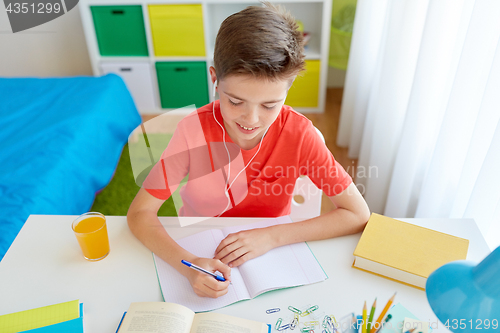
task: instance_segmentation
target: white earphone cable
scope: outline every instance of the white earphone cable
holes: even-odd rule
[[[268,127],[265,132],[263,136],[260,141],[259,146],[257,151],[247,164],[235,177],[229,186],[228,190],[229,190],[238,177],[248,166],[253,160],[256,156],[257,154],[260,150],[264,136],[266,135],[269,128],[270,127]]]
[[[231,204],[229,196],[229,190],[232,186],[238,177],[250,164],[256,156],[260,150],[263,140],[268,131],[270,126],[266,130],[263,135],[260,141],[259,146],[257,151],[247,164],[244,167],[236,176],[229,185],[230,178],[231,166],[231,161],[230,154],[225,141],[225,132],[224,128],[218,121],[215,115],[215,100],[213,103],[213,115],[214,119],[221,128],[223,132],[223,143],[227,153],[228,157],[228,173],[225,186],[224,193],[228,200],[228,202],[225,208],[217,217],[219,217],[228,209],[230,204]],[[215,87],[214,90],[215,92]]]
[[[215,116],[215,100],[213,103],[213,115],[214,119],[221,128],[223,132],[223,142],[225,149],[227,153],[229,163],[228,164],[228,173],[226,181],[225,189],[226,197],[228,197],[229,196],[227,191],[228,189],[227,187],[229,183],[230,178],[230,174],[231,170],[230,171],[231,166],[230,161],[230,154],[227,147],[225,140],[225,132],[224,128],[218,121]]]

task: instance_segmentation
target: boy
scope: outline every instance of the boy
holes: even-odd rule
[[[226,294],[230,279],[230,267],[235,267],[276,247],[297,242],[325,239],[360,232],[369,218],[369,209],[349,176],[335,160],[316,132],[310,121],[284,104],[288,90],[296,76],[304,67],[302,37],[293,18],[287,13],[267,3],[263,7],[253,6],[230,16],[222,23],[216,39],[214,54],[214,67],[210,67],[211,79],[219,94],[220,99],[193,112],[181,121],[161,159],[152,170],[131,205],[127,216],[130,229],[149,249],[175,268],[188,279],[198,296],[217,297]],[[199,258],[180,247],[167,233],[157,218],[157,210],[189,172],[188,184],[180,191],[184,204],[178,215],[198,216],[276,217],[289,214],[293,187],[299,174],[307,175],[336,204],[336,209],[324,215],[301,222],[244,231],[228,235],[218,246],[213,258]],[[221,272],[227,281],[223,282],[183,266],[181,258],[208,270]]]

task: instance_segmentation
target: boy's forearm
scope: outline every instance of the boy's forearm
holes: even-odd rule
[[[189,269],[181,263],[181,259],[192,261],[196,258],[193,254],[179,246],[168,234],[155,213],[147,211],[131,212],[127,216],[128,224],[133,234],[150,250],[157,255],[163,260],[169,264],[182,274],[186,275]]]
[[[311,219],[299,222],[273,227],[272,232],[277,246],[281,246],[299,242],[327,239],[356,233],[361,232],[364,228],[367,221],[363,215],[359,215],[349,210],[342,208],[337,208],[327,213]]]

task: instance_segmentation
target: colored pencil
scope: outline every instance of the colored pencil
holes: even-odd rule
[[[372,306],[368,320],[367,327],[367,332],[370,332],[371,324],[374,316],[376,305],[377,298],[376,298]]]
[[[377,320],[373,325],[370,331],[370,333],[375,333],[377,329],[376,327],[378,322],[379,326],[380,325],[387,312],[392,304],[396,295],[396,292],[389,300],[379,316]]]
[[[367,311],[366,302],[365,300],[362,312],[362,333],[367,333]]]

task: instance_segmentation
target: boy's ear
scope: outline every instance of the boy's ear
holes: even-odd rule
[[[214,83],[217,79],[217,77],[215,69],[213,66],[210,66],[209,69],[209,75],[210,73],[212,83]]]
[[[215,70],[216,69],[212,66],[209,67],[209,71],[211,78],[211,80],[213,84],[213,90],[212,94],[215,100],[216,92],[217,82],[217,78]]]

